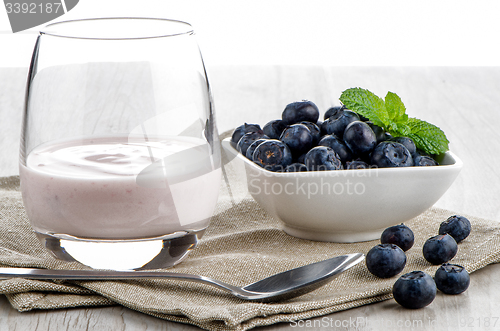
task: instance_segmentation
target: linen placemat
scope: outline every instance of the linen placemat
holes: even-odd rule
[[[369,273],[363,261],[321,288],[299,297],[278,303],[260,303],[243,301],[208,285],[169,280],[83,281],[46,281],[28,280],[19,278],[0,281],[0,293],[5,294],[14,308],[21,311],[89,306],[121,305],[163,319],[196,325],[207,330],[245,330],[258,326],[310,318],[392,298],[391,289],[398,276],[388,279],[379,279]],[[227,185],[229,177],[236,175],[227,170],[221,191],[216,214],[198,246],[185,261],[169,270],[206,276],[239,286],[245,285],[282,271],[335,256],[355,252],[367,253],[378,241],[345,244],[310,241],[289,236],[280,229],[280,223],[265,213],[253,199],[248,196],[235,200],[239,188]],[[17,177],[0,178],[0,264],[4,266],[17,266],[62,269],[81,269],[82,265],[57,260],[47,253],[33,234],[24,211]],[[458,254],[452,261],[463,266],[470,272],[500,261],[500,223],[466,215],[472,223],[472,234],[460,244]],[[454,213],[446,210],[432,208],[425,213],[406,223],[415,233],[415,245],[407,253],[407,264],[403,273],[415,270],[423,270],[433,275],[437,267],[429,264],[422,256],[422,246],[426,239],[437,234],[440,223]]]

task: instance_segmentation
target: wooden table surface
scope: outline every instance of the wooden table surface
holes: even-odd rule
[[[389,91],[397,93],[402,99],[410,116],[424,119],[442,128],[451,142],[450,149],[462,159],[464,167],[456,181],[435,206],[488,219],[494,222],[500,222],[500,174],[496,167],[500,166],[500,67],[313,67],[291,66],[222,66],[208,68],[220,133],[245,122],[265,124],[269,120],[279,118],[287,103],[304,99],[314,101],[323,112],[330,106],[339,104],[338,98],[343,90],[352,87],[364,87],[383,97]],[[282,324],[259,328],[259,330],[309,329],[336,330],[354,329],[359,330],[489,330],[500,329],[500,263],[472,273],[470,289],[460,296],[438,295],[430,306],[419,310],[408,310],[401,308],[392,300],[348,310],[294,325]],[[100,308],[83,308],[19,313],[11,307],[3,295],[0,299],[0,330],[120,330],[196,330],[196,327],[165,321],[119,306]],[[0,68],[0,176],[18,175],[17,165],[19,141],[27,68]]]

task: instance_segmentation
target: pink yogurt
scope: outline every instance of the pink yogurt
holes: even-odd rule
[[[68,235],[80,238],[111,239],[132,239],[156,237],[184,230],[200,230],[207,227],[216,205],[221,177],[220,167],[215,166],[208,152],[208,145],[201,140],[157,139],[148,141],[123,137],[102,137],[55,142],[37,147],[27,156],[26,165],[20,165],[21,187],[26,212],[35,231],[42,233]]]

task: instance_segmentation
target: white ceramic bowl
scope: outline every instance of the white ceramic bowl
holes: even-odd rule
[[[283,222],[283,231],[293,236],[311,240],[338,242],[354,242],[378,239],[385,228],[408,221],[427,210],[446,192],[458,175],[463,165],[462,161],[450,151],[446,153],[438,166],[425,167],[387,168],[287,173],[271,172],[260,167],[236,151],[229,143],[229,138],[221,142],[225,150],[231,155],[244,162],[249,192],[265,211]]]

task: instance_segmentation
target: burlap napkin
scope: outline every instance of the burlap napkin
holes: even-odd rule
[[[391,299],[391,288],[397,277],[384,280],[376,278],[368,272],[364,263],[360,263],[321,288],[303,296],[279,303],[264,303],[246,302],[207,285],[168,280],[106,281],[42,281],[14,279],[0,281],[0,292],[6,295],[13,307],[20,311],[120,304],[135,310],[164,319],[192,324],[208,330],[245,330],[258,326],[309,318],[384,300]],[[223,185],[217,212],[200,244],[185,261],[169,270],[207,276],[240,286],[247,284],[284,270],[342,254],[358,252],[365,253],[378,242],[374,241],[350,244],[344,244],[308,241],[292,237],[280,230],[280,223],[269,217],[248,195],[240,200],[234,199],[236,190]],[[81,268],[80,264],[62,262],[53,258],[45,251],[32,232],[24,211],[20,193],[18,177],[0,178],[0,264],[7,266],[18,266],[69,269]],[[459,251],[453,262],[462,265],[472,272],[492,263],[500,262],[500,227],[499,223],[465,215],[472,222],[473,233],[459,245]],[[436,234],[440,223],[454,212],[434,208],[406,223],[416,234],[416,243],[407,253],[408,262],[403,272],[422,270],[433,275],[437,267],[429,264],[422,256],[422,246],[427,238]]]

